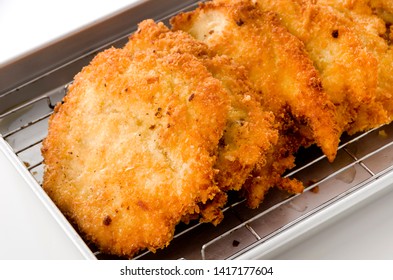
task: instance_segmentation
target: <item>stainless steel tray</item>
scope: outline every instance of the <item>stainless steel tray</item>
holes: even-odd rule
[[[321,229],[330,222],[371,200],[393,189],[393,125],[388,125],[368,132],[350,137],[343,136],[336,160],[331,165],[317,148],[313,147],[299,151],[296,167],[285,176],[298,178],[308,186],[302,195],[291,196],[276,190],[271,191],[263,204],[256,210],[248,209],[236,194],[230,194],[230,201],[225,211],[225,219],[219,226],[215,227],[209,224],[178,225],[176,235],[169,247],[156,253],[144,252],[135,258],[142,259],[216,259],[239,258],[268,258],[289,244],[299,241],[309,232]],[[132,6],[105,20],[75,33],[66,38],[17,61],[13,61],[0,69],[0,140],[7,143],[4,149],[16,156],[12,160],[18,161],[18,166],[34,180],[28,180],[31,188],[37,189],[43,204],[47,203],[47,196],[40,187],[43,173],[42,157],[40,153],[41,143],[47,132],[47,122],[55,104],[61,100],[65,93],[67,85],[81,68],[88,63],[97,52],[110,46],[122,46],[130,33],[134,32],[137,23],[146,18],[164,20],[180,10],[192,8],[196,1],[173,1],[163,3],[158,1],[142,1],[138,5]],[[91,245],[87,244],[97,259],[111,259],[116,257],[102,254]],[[60,220],[65,231],[75,232],[62,216]],[[33,63],[37,66],[33,69],[28,66]],[[52,215],[61,215],[58,211]]]

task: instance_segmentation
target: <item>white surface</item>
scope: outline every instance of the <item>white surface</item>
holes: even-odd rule
[[[0,260],[8,259],[12,260],[17,259],[85,259],[91,257],[83,251],[79,250],[74,241],[58,223],[50,209],[44,206],[43,202],[15,166],[10,162],[16,162],[11,159],[4,141],[0,138],[0,195],[1,199],[0,210],[1,215],[0,238]],[[78,236],[75,241],[78,242]]]
[[[371,182],[352,193],[334,202],[334,206],[324,208],[308,217],[300,223],[296,223],[286,230],[256,247],[241,255],[241,259],[278,259],[291,260],[298,259],[302,260],[315,259],[319,260],[324,259],[350,260],[371,259],[380,260],[384,259],[393,260],[393,242],[391,237],[393,232],[393,224],[391,216],[393,206],[391,202],[393,198],[392,174],[389,174]]]
[[[317,235],[311,236],[303,242],[276,256],[275,259],[386,259],[393,260],[393,219],[392,215],[393,211],[393,191],[385,196],[370,204],[360,209],[354,214],[339,220],[321,231]]]
[[[82,26],[93,23],[96,19],[104,17],[129,5],[139,0],[71,0],[64,1],[36,0],[0,0],[0,36],[1,40],[0,49],[0,65],[6,61],[18,56],[39,46],[56,39]]]
[[[0,64],[37,47],[104,16],[135,2],[131,0],[102,0],[98,1],[88,0],[47,1],[41,0],[0,0]],[[48,226],[47,222],[52,223],[51,219],[45,209],[36,202],[23,181],[0,151],[0,195],[1,199],[0,210],[2,217],[0,236],[0,258],[51,258],[55,259],[64,258],[80,258],[80,255],[63,241],[64,235],[57,227]],[[283,253],[275,258],[297,259],[393,259],[393,192],[331,225],[326,229]]]

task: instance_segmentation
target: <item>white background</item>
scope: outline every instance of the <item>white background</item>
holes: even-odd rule
[[[138,1],[138,0],[65,0],[55,0],[51,1],[47,0],[0,0],[0,65],[6,61],[14,57],[22,54],[72,31],[84,25],[93,23],[96,19],[107,16],[116,11]]]

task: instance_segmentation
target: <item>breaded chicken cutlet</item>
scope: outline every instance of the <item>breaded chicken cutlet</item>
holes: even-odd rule
[[[308,57],[301,42],[287,31],[280,23],[274,13],[264,13],[254,4],[249,1],[234,2],[228,3],[224,1],[214,1],[200,4],[199,8],[193,11],[177,15],[170,20],[174,30],[183,30],[189,33],[195,38],[208,44],[210,48],[220,54],[227,55],[245,67],[254,87],[259,93],[263,107],[275,114],[277,127],[280,133],[278,143],[268,158],[267,164],[256,168],[246,184],[248,203],[251,207],[257,207],[269,188],[276,185],[291,192],[300,192],[302,188],[301,183],[280,177],[284,172],[294,166],[294,155],[300,146],[308,146],[311,142],[319,145],[330,160],[334,160],[339,140],[339,130],[337,125],[334,106],[329,100],[327,95],[323,92],[318,74]]]
[[[390,25],[393,24],[393,2],[390,0],[369,0],[368,2],[373,11],[385,21],[389,23]]]
[[[367,0],[346,1],[332,0],[318,0],[317,4],[330,6],[338,12],[343,14],[343,20],[345,20],[345,25],[353,30],[360,39],[363,46],[376,60],[378,69],[377,76],[376,100],[382,104],[388,115],[389,122],[393,120],[393,101],[392,97],[393,91],[393,50],[391,45],[392,41],[389,22],[385,22],[383,18],[379,16],[379,11],[375,11],[371,2]]]
[[[273,185],[291,193],[303,192],[303,184],[297,180],[283,177],[284,172],[294,166],[296,153],[301,146],[318,145],[331,162],[335,157],[340,135],[346,131],[350,134],[376,127],[393,119],[393,53],[391,47],[393,40],[393,5],[387,0],[215,0],[201,4],[196,10],[178,15],[171,19],[172,29],[151,20],[142,21],[123,49],[112,48],[98,54],[76,77],[62,103],[57,105],[49,121],[49,131],[42,148],[45,167],[43,188],[66,216],[78,227],[87,241],[95,243],[102,252],[129,257],[144,249],[152,251],[166,247],[172,241],[176,224],[196,219],[217,225],[222,219],[228,191],[237,191],[246,197],[248,206],[256,209]]]
[[[222,218],[222,192],[214,181],[217,148],[227,122],[229,98],[220,81],[214,78],[202,63],[191,54],[171,54],[149,51],[130,53],[122,49],[111,48],[97,55],[75,78],[62,104],[57,105],[50,119],[48,137],[44,140],[42,150],[45,167],[43,188],[66,216],[75,223],[87,240],[94,242],[102,252],[128,257],[145,248],[154,251],[168,245],[173,236],[176,224],[191,215],[200,215],[204,221],[219,222]],[[204,208],[207,202],[217,201]]]
[[[230,107],[226,125],[223,136],[220,140],[217,155],[217,161],[215,165],[217,172],[215,179],[220,189],[227,191],[240,189],[256,165],[263,165],[268,161],[267,156],[277,142],[278,132],[273,128],[274,118],[273,114],[264,110],[259,101],[259,96],[251,87],[245,69],[236,64],[230,58],[217,55],[209,49],[207,45],[197,41],[187,33],[180,31],[173,32],[162,23],[157,24],[150,20],[146,20],[139,24],[138,31],[134,33],[124,49],[131,53],[142,50],[151,49],[156,52],[173,53],[185,53],[192,54],[200,60],[212,74],[216,78],[221,81],[230,98]]]
[[[303,42],[307,52],[320,74],[323,88],[329,96],[330,100],[335,104],[338,115],[338,121],[341,133],[345,131],[351,134],[373,128],[389,122],[389,116],[382,103],[377,97],[378,69],[378,61],[364,46],[356,30],[347,25],[346,17],[327,6],[318,4],[315,0],[254,0],[263,10],[277,13],[282,24],[286,26],[289,31]]]

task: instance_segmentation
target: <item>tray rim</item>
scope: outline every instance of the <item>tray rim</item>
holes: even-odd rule
[[[13,151],[12,147],[0,136],[0,151],[5,155],[5,159],[15,168],[21,177],[26,183],[45,208],[54,219],[56,223],[63,231],[71,242],[78,250],[85,259],[90,260],[95,260],[97,259],[93,253],[81,237],[71,225],[68,221],[34,178],[30,172],[26,169],[23,163],[17,156]]]
[[[233,259],[245,260],[246,259],[272,259],[286,248],[290,248],[322,230],[330,224],[344,218],[360,208],[376,200],[386,194],[393,191],[393,169],[374,179],[344,196],[309,215],[298,220],[280,232],[269,238],[265,241],[257,242],[251,247],[245,249],[232,256]]]
[[[159,19],[201,1],[193,0],[168,0],[164,1],[146,0],[138,0],[89,24],[85,25],[31,50],[5,61],[0,64],[0,96],[5,95],[20,88],[61,67],[90,54],[108,47],[114,42],[132,33],[139,22],[148,18]]]

